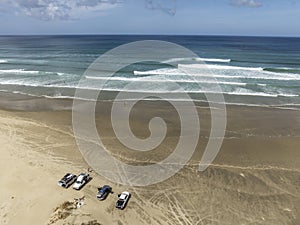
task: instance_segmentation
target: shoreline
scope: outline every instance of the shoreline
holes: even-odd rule
[[[37,96],[32,96],[27,94],[15,93],[0,91],[0,109],[7,110],[30,111],[49,111],[72,110],[73,102],[75,99],[70,97],[70,98],[63,97],[59,98],[55,97]],[[300,105],[291,103],[271,105],[247,104],[234,103],[230,103],[225,101],[226,108],[232,108],[236,107],[245,108],[249,107],[252,108],[271,109],[294,110],[300,110]],[[160,99],[144,99],[139,101],[148,104],[165,104],[166,101],[171,101],[176,103],[180,103],[186,100]],[[107,104],[114,102],[123,102],[121,101],[114,101],[115,96],[119,93],[114,91],[115,92],[106,91],[105,95],[107,99],[101,99],[96,102]],[[209,107],[208,101],[193,99],[194,104],[198,107]],[[89,102],[95,102],[94,100],[80,99],[76,99],[76,101]],[[136,101],[137,100],[131,99],[126,100],[126,102]],[[211,103],[215,105],[219,105],[219,103]],[[112,98],[113,100],[107,100]]]

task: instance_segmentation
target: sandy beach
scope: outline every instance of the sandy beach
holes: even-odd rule
[[[146,187],[130,187],[114,184],[94,172],[90,173],[93,178],[82,190],[64,189],[57,185],[57,181],[67,172],[78,174],[86,171],[89,167],[79,153],[72,130],[70,104],[69,100],[29,99],[19,99],[3,106],[0,112],[0,133],[1,157],[0,168],[2,172],[0,190],[0,224],[6,225],[27,224],[85,224],[122,225],[143,224],[147,225],[216,224],[300,224],[300,165],[299,161],[300,129],[300,115],[298,110],[269,109],[254,107],[227,107],[228,123],[225,140],[219,154],[211,166],[205,172],[198,172],[197,166],[202,155],[209,131],[209,110],[205,107],[198,108],[201,119],[201,136],[198,147],[190,163],[176,175],[161,183]],[[122,146],[114,136],[108,121],[109,104],[98,110],[96,119],[98,128],[104,130],[104,142],[115,156],[129,163],[146,163],[159,161],[166,156],[178,138],[178,126],[177,117],[168,104],[160,105],[159,115],[168,118],[169,128],[167,138],[159,148],[144,155],[134,154]],[[142,137],[147,136],[148,132],[146,124],[158,103],[140,103],[134,110],[135,119],[132,123],[132,129]],[[124,211],[115,209],[117,194],[125,190],[130,191],[133,195]],[[96,199],[97,188],[107,183],[113,187],[113,193],[102,203]],[[84,205],[78,209],[73,207],[74,198],[80,198],[85,196]],[[26,111],[19,109],[22,104],[28,106]],[[42,101],[44,106],[32,110]],[[49,105],[53,106],[51,111]]]
[[[1,0],[0,5],[0,220],[0,225],[300,225],[300,25],[300,0],[281,1],[259,0],[188,1],[171,0]]]

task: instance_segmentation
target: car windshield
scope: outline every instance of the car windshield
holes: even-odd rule
[[[68,176],[64,176],[61,180],[64,180],[68,179]]]
[[[122,205],[124,201],[122,200],[118,200],[117,205]]]

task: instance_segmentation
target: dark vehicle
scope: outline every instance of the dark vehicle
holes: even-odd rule
[[[129,194],[131,193],[124,191],[126,192],[122,192],[118,197],[118,200],[116,204],[116,208],[123,210],[126,206],[131,195]]]
[[[97,199],[103,201],[101,200],[105,200],[109,194],[110,193],[112,193],[112,188],[108,185],[104,185],[103,187],[99,188],[98,187]]]
[[[58,180],[58,185],[62,187],[67,188],[75,182],[77,177],[76,175],[69,173],[67,173],[59,182]]]

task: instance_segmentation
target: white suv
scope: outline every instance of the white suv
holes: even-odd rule
[[[91,178],[90,178],[89,174],[81,173],[77,178],[77,179],[74,185],[73,184],[73,189],[78,190],[80,190],[85,184],[89,182]]]

